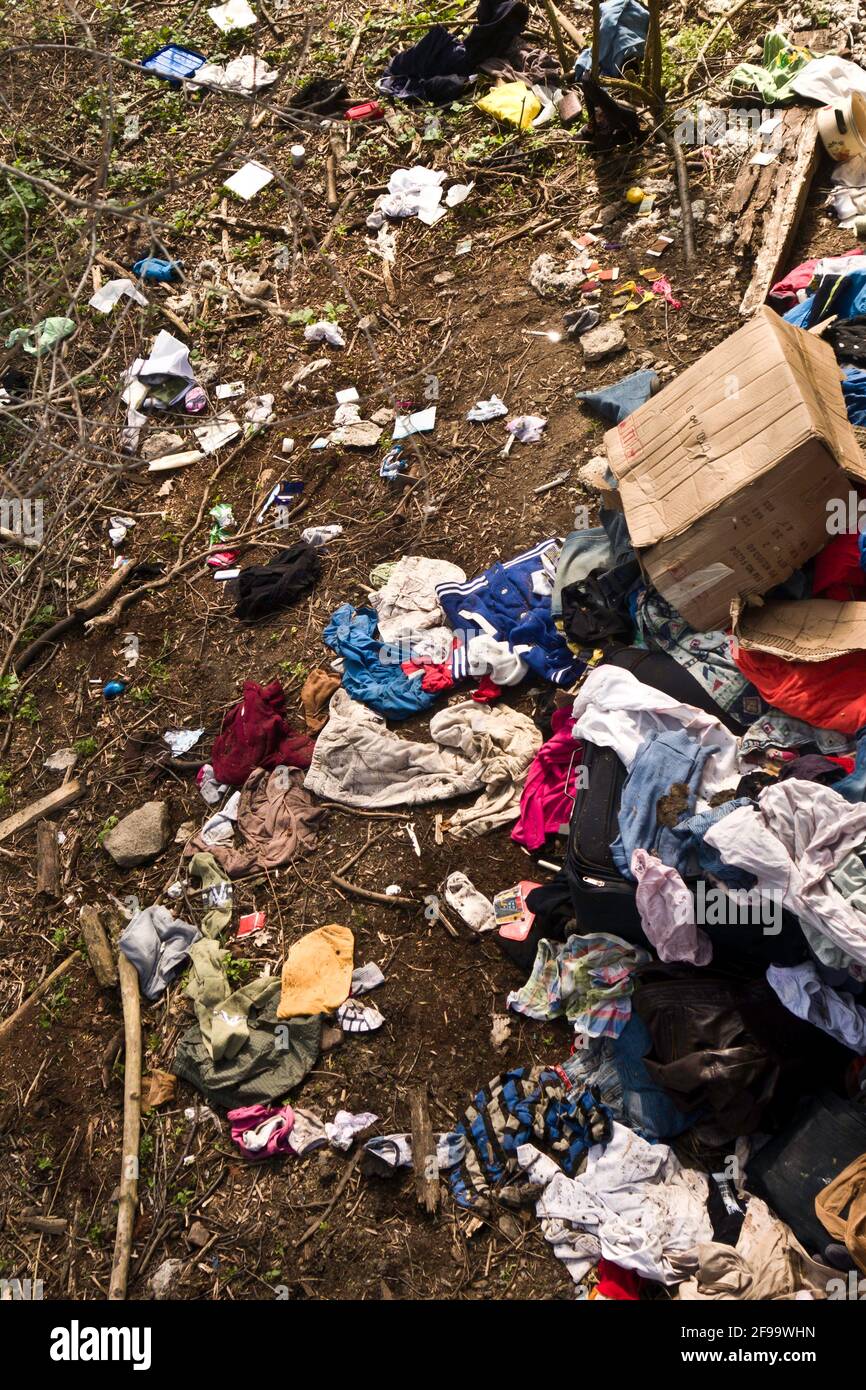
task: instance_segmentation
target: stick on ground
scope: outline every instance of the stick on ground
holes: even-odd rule
[[[124,1082],[124,1109],[120,1191],[115,1244],[108,1298],[112,1301],[125,1300],[126,1294],[134,1223],[137,1203],[140,1133],[141,1073],[142,1058],[139,983],[137,970],[122,953],[118,959],[125,1037]]]

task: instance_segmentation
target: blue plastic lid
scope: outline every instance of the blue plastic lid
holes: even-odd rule
[[[194,50],[176,45],[170,44],[156,51],[143,60],[141,64],[143,69],[169,81],[179,82],[189,77],[207,61],[205,56]]]

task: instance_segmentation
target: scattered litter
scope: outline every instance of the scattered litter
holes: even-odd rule
[[[304,328],[304,337],[306,341],[315,343],[323,341],[336,348],[345,348],[345,338],[339,326],[329,321],[319,321],[308,325]]]
[[[273,180],[274,174],[256,161],[249,161],[223,182],[223,187],[240,198],[246,201],[250,200]]]
[[[526,415],[512,419],[506,423],[506,429],[519,443],[532,443],[539,442],[542,437],[542,432],[548,423],[546,418],[533,415]]]
[[[503,415],[507,414],[507,407],[496,394],[487,400],[480,400],[469,410],[466,417],[468,421],[485,423]]]
[[[274,83],[280,76],[279,70],[271,68],[264,59],[255,55],[245,55],[233,59],[224,66],[217,63],[205,63],[197,69],[189,84],[191,88],[202,85],[214,87],[246,96]]]
[[[435,428],[437,407],[434,405],[406,415],[396,415],[392,436],[395,441],[416,433],[427,432],[431,431]]]
[[[230,33],[250,26],[257,23],[257,16],[246,0],[226,0],[225,4],[207,9],[207,13],[215,25],[224,33]]]
[[[180,757],[194,747],[204,733],[204,727],[196,729],[186,730],[166,730],[163,735],[163,740],[170,748],[174,757]]]
[[[13,330],[6,339],[5,347],[21,346],[23,351],[31,355],[38,355],[56,346],[75,331],[75,322],[67,317],[57,316],[43,319],[32,328],[18,328]]]
[[[106,282],[100,289],[96,290],[87,303],[102,314],[109,314],[120,298],[125,296],[142,306],[147,307],[148,301],[129,279],[118,279]]]

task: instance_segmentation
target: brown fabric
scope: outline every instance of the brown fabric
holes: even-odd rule
[[[290,948],[282,972],[282,987],[277,1016],[281,1019],[318,1014],[336,1009],[350,995],[353,967],[354,936],[349,929],[338,924],[330,924],[306,934]]]
[[[677,1298],[687,1301],[744,1300],[749,1301],[789,1301],[805,1290],[820,1300],[826,1298],[828,1281],[837,1276],[838,1272],[821,1265],[809,1258],[788,1227],[774,1215],[760,1198],[752,1197],[735,1247],[714,1242],[697,1246],[698,1268],[677,1290]]]
[[[142,1078],[142,1090],[147,1086],[147,1093],[142,1099],[141,1106],[142,1112],[148,1112],[157,1106],[174,1099],[176,1094],[177,1078],[175,1074],[161,1070],[155,1069]]]
[[[303,785],[304,772],[294,768],[279,767],[270,772],[255,768],[242,788],[238,809],[237,830],[245,848],[238,849],[231,845],[207,845],[199,833],[185,846],[184,855],[189,856],[201,851],[210,854],[232,879],[256,872],[279,868],[298,856],[310,853],[316,846],[319,828],[327,813],[315,804]]]
[[[827,1231],[837,1240],[843,1241],[847,1250],[861,1272],[866,1272],[866,1154],[863,1154],[835,1177],[815,1198],[815,1212]],[[847,1207],[848,1213],[847,1218],[843,1214]]]
[[[760,1128],[772,1129],[774,1112],[783,1116],[810,1085],[820,1084],[842,1050],[831,1039],[786,1011],[765,980],[741,980],[685,965],[649,965],[636,973],[633,1006],[649,1030],[653,1045],[644,1062],[651,1077],[685,1113],[699,1112],[685,1140],[697,1152],[722,1147]]]
[[[340,677],[334,673],[317,667],[309,673],[300,693],[300,698],[304,713],[307,729],[312,733],[318,733],[324,726],[328,719],[327,706],[331,696],[341,683]]]

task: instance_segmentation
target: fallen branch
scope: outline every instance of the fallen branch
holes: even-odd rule
[[[413,1164],[415,1177],[416,1197],[419,1205],[430,1215],[434,1215],[439,1206],[440,1192],[438,1165],[436,1160],[437,1148],[428,1107],[426,1084],[414,1089],[410,1096],[410,1108]]]
[[[363,1152],[363,1148],[358,1148],[351,1161],[336,1186],[332,1199],[321,1213],[314,1218],[302,1234],[293,1244],[296,1250],[318,1231],[332,1210],[347,1185],[359,1162]]]
[[[689,264],[695,257],[695,234],[687,168],[682,148],[663,127],[660,132],[661,137],[671,153],[674,161],[679,199],[683,217],[683,254],[685,263]]]
[[[128,561],[114,572],[108,582],[92,595],[75,606],[70,613],[47,629],[26,648],[13,664],[14,673],[20,676],[47,647],[51,646],[73,628],[96,616],[111,604],[126,581],[135,565],[135,561]]]
[[[0,1047],[11,1038],[13,1033],[29,1014],[35,1006],[79,958],[76,952],[63,962],[39,984],[13,1014],[0,1025]]]
[[[111,1302],[126,1299],[133,1230],[137,1205],[140,1137],[141,1068],[142,1057],[139,983],[137,970],[122,952],[118,959],[125,1037],[124,1078],[124,1110],[121,1164],[121,1176],[116,1235],[108,1297]]]
[[[346,892],[367,900],[391,906],[417,906],[417,900],[412,898],[400,895],[389,895],[385,893],[363,888],[347,880],[336,874],[330,874],[330,881],[337,887]]]

